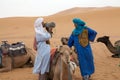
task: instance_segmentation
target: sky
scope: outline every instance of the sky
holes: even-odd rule
[[[61,11],[75,7],[105,7],[107,6],[120,7],[120,0],[0,0],[0,18],[9,17],[19,17],[24,16],[22,17],[26,16],[30,17],[31,16],[46,16],[54,14]]]

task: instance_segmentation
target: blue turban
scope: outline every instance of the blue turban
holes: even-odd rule
[[[86,23],[85,22],[78,18],[74,18],[73,21],[73,23],[77,25],[77,27],[73,30],[72,34],[74,35],[78,35],[82,33],[83,29],[87,27],[85,25]]]

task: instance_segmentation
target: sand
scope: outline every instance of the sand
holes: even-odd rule
[[[75,7],[77,8],[74,8],[57,13],[53,15],[48,16],[44,16],[45,20],[45,22],[53,21],[56,22],[56,29],[53,30],[54,32],[53,38],[49,41],[51,41],[51,48],[53,48],[57,46],[57,45],[61,45],[60,39],[62,38],[60,37],[69,37],[74,27],[73,26],[72,20],[74,17],[78,17],[85,21],[87,25],[98,32],[98,34],[96,38],[105,35],[110,36],[110,41],[111,39],[112,44],[114,44],[114,42],[120,39],[120,16],[120,8],[118,7],[111,7],[93,8],[81,8]],[[5,40],[6,40],[10,43],[16,42],[18,41],[22,41],[28,46],[32,49],[33,49],[32,44],[33,46],[34,30],[34,22],[37,17],[10,17],[8,18],[0,18],[0,41]],[[91,43],[92,48],[94,57],[95,67],[95,72],[92,76],[92,80],[120,80],[120,58],[112,58],[111,56],[112,54],[103,43],[97,43],[95,39],[95,42]],[[0,80],[37,80],[37,76],[39,75],[32,74],[32,69],[34,68],[18,68],[8,72],[0,73]],[[75,80],[81,80],[81,76],[79,70],[79,68],[77,68],[75,74],[74,73]]]

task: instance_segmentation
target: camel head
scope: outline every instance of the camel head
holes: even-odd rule
[[[99,37],[97,38],[97,42],[107,43],[109,40],[109,36],[102,36],[104,37]]]
[[[63,46],[59,46],[59,49],[58,47],[57,52],[61,54],[65,63],[68,63],[70,60],[70,56],[72,52],[72,50],[66,45],[61,45]]]
[[[67,45],[68,43],[68,38],[66,37],[62,37],[61,40],[62,45]]]

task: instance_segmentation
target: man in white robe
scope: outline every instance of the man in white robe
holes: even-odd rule
[[[46,72],[47,74],[49,72],[50,62],[50,45],[45,42],[51,38],[51,37],[50,33],[46,31],[43,27],[43,20],[44,22],[43,18],[38,18],[35,22],[34,26],[35,28],[35,35],[36,33],[34,41],[37,46],[36,45],[36,48],[34,44],[34,49],[37,50],[37,54],[35,60],[33,71],[33,73],[38,74],[39,74],[39,80],[45,80],[46,76]]]

